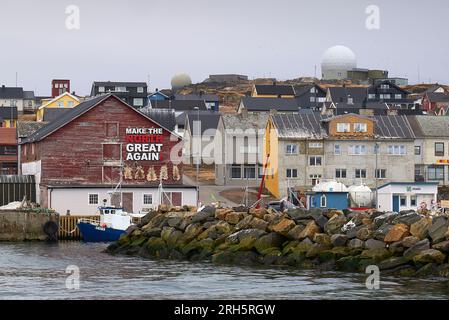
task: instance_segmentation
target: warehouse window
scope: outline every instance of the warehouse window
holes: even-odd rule
[[[295,144],[287,144],[286,147],[286,154],[297,154],[298,152],[298,146]]]
[[[99,195],[97,194],[89,194],[88,197],[89,205],[98,205],[99,201]]]
[[[347,170],[345,169],[336,169],[336,172],[335,177],[338,179],[345,179],[347,176]]]
[[[341,146],[336,144],[335,146],[334,144],[334,155],[341,155],[342,152],[341,147]]]
[[[416,146],[415,145],[414,150],[415,155],[421,155],[421,148],[420,146]]]
[[[309,165],[312,166],[321,166],[322,164],[322,157],[320,156],[313,156],[309,158]]]
[[[400,206],[404,207],[405,206],[407,205],[407,197],[405,196],[400,196]]]
[[[355,178],[366,178],[367,174],[366,173],[366,169],[356,169],[355,172]]]
[[[241,167],[240,165],[234,165],[232,166],[231,167],[231,179],[240,179],[242,178]]]
[[[256,166],[254,165],[245,165],[244,168],[244,178],[247,179],[255,179],[256,177]]]
[[[153,199],[153,195],[151,194],[144,194],[143,197],[143,204],[146,205],[150,205],[154,202],[152,201]]]
[[[293,179],[298,177],[298,173],[297,169],[286,169],[286,177],[289,178]]]
[[[320,198],[320,205],[323,209],[324,208],[327,206],[327,199],[325,195],[322,195]]]
[[[118,137],[119,131],[119,124],[116,122],[110,122],[105,124],[106,136],[106,137],[111,138],[113,138]]]
[[[375,173],[375,178],[380,179],[386,179],[386,169],[377,169]]]
[[[435,145],[435,156],[444,156],[444,143],[440,142],[436,142]]]
[[[429,166],[427,170],[428,180],[436,180],[440,181],[444,180],[444,166]]]

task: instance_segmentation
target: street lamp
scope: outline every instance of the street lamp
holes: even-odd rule
[[[378,180],[379,176],[378,167],[378,156],[380,149],[380,147],[378,143],[376,141],[375,146],[375,179],[376,191],[375,195],[376,199],[376,210],[378,210]]]
[[[199,113],[199,107],[194,107],[195,110],[197,110],[197,126],[193,126],[197,128],[197,134],[196,134],[198,141],[199,139],[198,145],[198,149],[196,153],[196,181],[198,189],[199,187],[199,158],[201,146],[201,141],[199,138],[201,134],[200,126]]]

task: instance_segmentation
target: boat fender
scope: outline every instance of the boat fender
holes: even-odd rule
[[[48,236],[47,240],[50,241],[56,241],[57,239],[59,227],[57,223],[53,221],[48,221],[44,224],[43,229],[44,233]]]

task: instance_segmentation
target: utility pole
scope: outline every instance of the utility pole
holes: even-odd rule
[[[375,144],[375,177],[376,191],[375,195],[376,199],[376,210],[378,210],[378,180],[379,176],[378,167],[378,155],[380,151],[380,147],[378,143],[376,141]]]

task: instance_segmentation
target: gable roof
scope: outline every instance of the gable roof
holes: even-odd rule
[[[264,95],[290,95],[294,96],[295,92],[293,86],[289,85],[283,85],[274,84],[270,85],[255,85],[255,89],[257,93],[257,94]]]
[[[431,102],[449,102],[449,94],[445,93],[431,92],[427,93],[426,94],[428,98]]]
[[[164,100],[160,101],[150,101],[150,102],[152,108],[163,109],[173,109],[176,111],[193,111],[195,107],[198,107],[200,111],[201,110],[207,110],[207,108],[204,100]]]
[[[449,137],[449,117],[445,116],[427,116],[421,115],[419,116],[410,116],[409,121],[414,131],[416,136],[421,138],[428,137]]]
[[[161,91],[157,91],[152,93],[151,93],[147,96],[150,97],[151,97],[159,94],[168,99],[170,97],[168,96],[162,92]]]
[[[35,96],[34,91],[23,91],[23,98],[29,100],[34,100],[35,98]]]
[[[367,97],[367,88],[359,87],[330,87],[328,88],[331,98],[331,100],[335,103],[347,103],[348,101],[348,97],[352,97],[354,104],[359,104],[364,102]]]
[[[64,96],[68,96],[73,99],[79,102],[80,102],[79,98],[66,91],[60,95],[47,102],[39,107],[39,109],[42,109],[46,107],[52,103],[57,101],[64,97]]]
[[[219,113],[213,112],[200,112],[199,114],[196,112],[187,112],[186,115],[186,119],[187,119],[191,134],[196,134],[196,130],[194,133],[193,131],[194,126],[194,122],[199,121],[200,123],[201,134],[203,134],[206,130],[211,129],[217,129],[218,124],[221,116]],[[212,135],[215,135],[215,131],[214,134]]]
[[[168,109],[154,109],[147,107],[143,108],[141,108],[137,111],[139,111],[145,115],[150,118],[155,122],[159,124],[163,127],[173,132],[175,130],[176,124],[176,118],[174,110]]]
[[[12,119],[14,120],[18,118],[18,114],[17,107],[1,107],[0,105],[0,120],[7,120]]]
[[[22,87],[9,87],[1,86],[0,89],[0,98],[3,99],[23,99],[24,92]]]
[[[110,94],[101,95],[85,101],[80,104],[79,105],[69,109],[69,111],[65,112],[59,118],[38,130],[28,137],[24,139],[22,143],[27,143],[32,142],[39,141],[56,131],[85,113],[90,110],[103,101],[107,99],[112,97],[119,101],[123,104],[128,107],[135,112],[136,112],[156,123],[166,130],[172,132],[172,130],[170,130],[154,120],[145,114],[134,108],[113,94],[109,93]]]
[[[388,80],[382,80],[384,81],[380,81],[373,85],[368,88],[368,92],[372,93],[373,92],[377,91],[381,85],[389,84],[390,88],[393,88],[401,92],[406,95],[410,94],[410,92],[406,90],[399,87],[399,86],[392,82]],[[384,90],[388,90],[384,92],[387,93],[389,92],[387,91],[392,89],[386,89]]]
[[[251,97],[242,97],[240,102],[247,111],[252,112],[262,111],[263,112],[267,112],[273,109],[282,112],[294,112],[298,111],[300,107],[299,102],[296,98],[273,98]]]
[[[378,116],[374,116],[375,122],[375,126],[374,133],[376,138],[383,139],[414,139],[415,135],[407,118],[407,116],[403,115],[388,116],[386,115],[382,115]]]
[[[47,108],[44,113],[43,120],[45,122],[51,122],[56,120],[61,117],[64,113],[65,113],[72,109],[70,108]]]
[[[18,138],[25,138],[29,136],[41,128],[47,125],[47,123],[46,122],[28,121],[18,121],[17,124],[17,134]]]
[[[137,87],[147,87],[147,83],[143,82],[121,82],[103,81],[94,81],[93,84],[93,86],[118,86]]]
[[[294,86],[295,96],[298,97],[311,92],[309,91],[314,87],[320,92],[324,95],[326,94],[326,90],[325,90],[318,85],[316,84],[305,84],[307,85]]]

